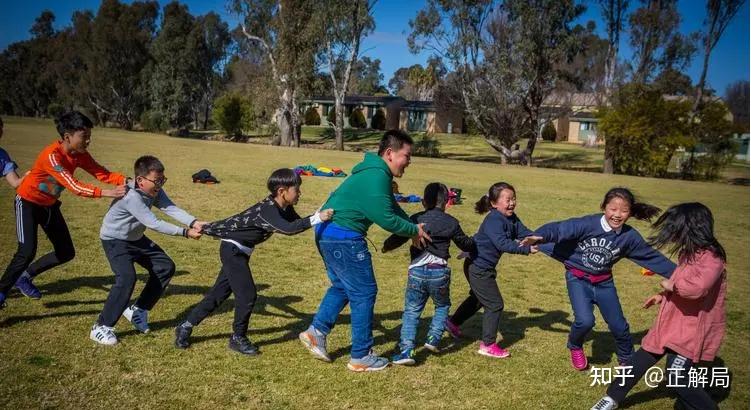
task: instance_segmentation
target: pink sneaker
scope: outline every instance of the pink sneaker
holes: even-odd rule
[[[510,356],[509,352],[501,347],[496,343],[494,343],[487,345],[482,342],[480,342],[479,350],[476,352],[479,354],[490,357],[495,358],[505,358]]]
[[[459,339],[463,337],[463,334],[460,328],[460,327],[455,324],[449,319],[447,319],[445,324],[445,328],[451,336],[455,339]]]
[[[588,369],[588,361],[585,352],[581,349],[570,349],[572,367],[573,366],[576,370],[581,371]]]

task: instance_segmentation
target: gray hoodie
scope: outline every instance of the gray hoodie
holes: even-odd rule
[[[127,191],[124,197],[113,200],[108,211],[105,216],[100,231],[100,239],[105,240],[118,240],[135,241],[142,237],[146,228],[168,235],[184,235],[186,230],[156,217],[150,208],[155,206],[174,219],[185,225],[189,225],[197,219],[175,205],[169,198],[164,190],[160,189],[154,198],[135,188],[135,181],[130,181],[127,186]]]

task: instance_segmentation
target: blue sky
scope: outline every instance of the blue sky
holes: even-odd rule
[[[375,9],[376,29],[363,43],[364,55],[380,59],[385,85],[398,68],[427,61],[428,54],[414,55],[409,52],[406,43],[406,33],[409,29],[408,22],[424,4],[424,0],[378,0]],[[746,1],[712,53],[707,82],[722,95],[727,85],[735,81],[749,78],[749,1]],[[96,12],[100,0],[28,0],[21,2],[6,2],[0,10],[0,49],[5,49],[9,43],[29,38],[28,31],[34,19],[45,9],[52,10],[57,17],[56,24],[58,28],[68,25],[74,10],[89,9]],[[683,18],[680,29],[686,33],[701,29],[705,13],[704,1],[694,0],[679,0],[679,10]],[[225,11],[225,0],[184,0],[192,14],[203,14],[209,11],[216,11],[233,26],[237,20]],[[582,24],[590,19],[598,22],[598,29],[602,29],[597,6],[588,4],[588,10],[582,18]],[[701,71],[701,54],[697,54],[687,72],[696,81]],[[622,36],[621,57],[627,59],[631,56],[627,36]],[[638,0],[631,0],[632,7],[636,7]],[[159,1],[163,6],[168,1]]]

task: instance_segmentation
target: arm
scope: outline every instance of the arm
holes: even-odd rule
[[[191,226],[193,222],[197,220],[196,218],[174,204],[170,199],[164,190],[160,190],[157,195],[155,204],[160,210],[174,219],[187,226]]]
[[[394,250],[398,248],[410,240],[410,238],[408,237],[392,234],[385,240],[382,248],[382,252],[388,252]]]
[[[61,165],[59,155],[53,152],[48,155],[49,156],[42,161],[42,167],[44,171],[55,179],[60,184],[76,195],[84,197],[98,198],[102,196],[102,190],[98,187],[78,181],[70,172]]]
[[[528,255],[532,247],[528,246],[520,246],[510,234],[510,229],[511,227],[499,220],[488,221],[488,223],[484,223],[482,228],[491,240],[495,248],[499,251],[506,253]]]
[[[470,252],[474,248],[475,244],[473,238],[466,235],[458,223],[456,229],[452,236],[452,240],[457,247],[463,251]]]
[[[364,193],[362,201],[366,203],[361,208],[367,218],[388,232],[401,236],[410,237],[415,237],[418,233],[418,229],[417,225],[411,222],[406,214],[399,206],[391,193],[390,183],[390,179],[384,175],[374,186],[368,187],[368,191]]]
[[[114,185],[123,185],[126,181],[126,177],[119,173],[109,171],[98,163],[87,153],[81,158],[80,165],[84,170],[93,176],[98,180],[102,182]]]
[[[4,175],[5,178],[8,183],[12,188],[16,188],[20,185],[22,180],[23,180],[23,177],[19,177],[15,170],[13,170]]]
[[[287,235],[294,235],[304,231],[311,227],[312,217],[300,218],[293,209],[293,213],[298,217],[291,222],[282,217],[275,205],[266,205],[262,207],[259,215],[262,220],[273,230],[271,231]]]
[[[11,159],[5,150],[0,148],[0,172],[5,179],[11,187],[16,188],[20,183],[23,178],[18,176],[16,171],[18,167]]]
[[[725,270],[724,263],[718,258],[705,254],[695,263],[686,267],[686,272],[677,281],[667,280],[663,280],[662,286],[667,290],[673,292],[679,296],[686,299],[700,299],[706,296],[714,285],[722,276]]]
[[[138,193],[131,192],[122,199],[127,210],[132,215],[141,223],[145,226],[160,233],[168,235],[178,235],[187,236],[187,230],[159,219],[153,213],[141,200]]]
[[[567,220],[549,223],[542,226],[535,230],[534,234],[542,237],[544,242],[560,242],[570,240],[578,240],[585,234],[586,228],[586,221],[582,218],[573,218]]]
[[[672,261],[646,243],[639,233],[634,230],[635,238],[635,244],[626,256],[629,259],[635,263],[666,278],[670,278],[676,266]]]
[[[517,239],[522,239],[526,237],[534,234],[534,232],[532,231],[524,225],[517,215],[516,220]]]

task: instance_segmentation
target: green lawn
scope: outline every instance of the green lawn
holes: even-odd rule
[[[77,259],[36,279],[45,296],[39,302],[12,295],[0,316],[0,398],[3,408],[223,408],[268,409],[291,408],[467,408],[562,409],[589,408],[604,392],[603,386],[591,387],[588,374],[573,371],[568,361],[566,335],[572,319],[561,265],[543,256],[505,255],[499,267],[499,282],[506,304],[501,326],[504,346],[513,353],[508,360],[491,360],[474,353],[481,330],[480,314],[465,324],[466,339],[437,356],[420,351],[416,368],[395,367],[374,374],[355,374],[346,370],[349,342],[349,310],[345,310],[329,341],[334,363],[328,364],[313,359],[298,343],[296,335],[308,325],[328,284],[310,232],[294,237],[274,236],[255,251],[250,265],[261,292],[251,324],[250,336],[264,352],[256,358],[241,357],[226,348],[231,329],[232,303],[228,302],[194,331],[194,344],[187,352],[173,348],[173,328],[212,285],[219,267],[218,243],[210,238],[193,241],[149,233],[174,259],[179,269],[164,297],[150,315],[152,334],[138,335],[124,319],[118,323],[119,346],[102,348],[87,338],[113,280],[97,235],[109,201],[76,198],[65,192],[62,206],[77,249]],[[664,208],[680,201],[703,201],[715,212],[717,234],[728,253],[727,335],[719,356],[732,373],[732,388],[721,407],[746,408],[749,401],[749,187],[724,184],[676,181],[440,159],[416,158],[398,185],[404,193],[420,193],[427,182],[438,181],[463,189],[465,204],[450,208],[467,232],[475,232],[483,217],[472,213],[472,202],[483,194],[491,183],[504,179],[518,187],[518,214],[530,228],[548,221],[596,212],[605,190],[616,185],[630,186],[645,200]],[[363,157],[361,153],[215,142],[95,128],[90,149],[97,160],[113,170],[131,173],[133,161],[141,154],[154,154],[164,161],[169,182],[165,188],[173,200],[200,218],[213,220],[238,212],[265,196],[265,178],[276,168],[308,163],[341,167],[348,171]],[[398,338],[408,258],[406,247],[391,255],[373,254],[379,285],[374,334],[377,352],[390,353]],[[658,279],[641,276],[637,266],[627,261],[616,265],[615,274],[622,303],[637,343],[651,325],[657,311],[640,309],[641,303],[658,289]],[[5,135],[0,142],[25,171],[41,148],[56,138],[51,121],[5,118]],[[11,189],[2,183],[0,193],[5,205],[0,208],[0,265],[7,266],[16,243]],[[585,349],[595,366],[615,366],[614,342],[598,313],[598,323]],[[299,209],[301,214],[315,210],[342,180],[306,177]],[[639,409],[673,408],[665,389],[649,389],[641,381],[627,402]],[[458,262],[453,260],[452,299],[456,307],[469,291]],[[208,186],[191,183],[190,175],[203,167],[209,169],[223,182]],[[375,226],[368,237],[379,245],[387,234]],[[419,337],[424,337],[432,307],[425,312]],[[648,224],[636,221],[632,224],[647,236]],[[49,243],[42,238],[38,255],[50,250]],[[404,205],[408,213],[419,211],[420,205]],[[93,180],[79,171],[77,175],[86,181]]]

